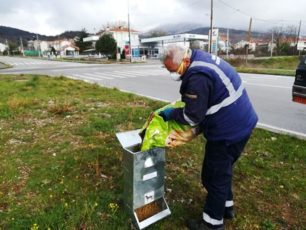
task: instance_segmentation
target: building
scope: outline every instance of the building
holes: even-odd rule
[[[31,50],[38,51],[43,55],[45,56],[52,55],[52,47],[56,51],[56,55],[65,56],[74,56],[79,54],[79,48],[74,44],[74,40],[72,39],[61,39],[59,40],[50,41],[36,40],[32,41],[34,40],[28,42],[28,48],[26,49]]]
[[[163,49],[164,46],[166,46],[170,44],[176,44],[181,45],[188,48],[196,48],[205,49],[205,48],[208,44],[208,35],[190,34],[185,33],[183,34],[171,35],[158,37],[148,38],[144,38],[140,40],[140,44],[139,48],[141,54],[144,54],[150,58],[158,58]]]
[[[244,49],[247,45],[249,46],[249,50],[250,52],[254,52],[256,49],[256,42],[252,41],[249,42],[244,40],[242,40],[240,41],[235,44],[234,45],[234,49]]]
[[[224,52],[222,53],[230,52],[232,49],[230,41],[227,41],[227,36],[225,35],[220,35],[219,38],[218,45],[219,51]]]
[[[140,44],[139,39],[139,32],[130,28],[130,34],[128,28],[122,26],[117,26],[119,27],[107,28],[106,30],[102,31],[96,35],[92,35],[87,37],[82,40],[85,42],[92,42],[93,46],[93,50],[95,48],[95,44],[103,34],[108,33],[112,35],[112,36],[115,40],[117,44],[118,50],[121,54],[124,49],[126,55],[128,56],[130,55],[129,46],[129,42],[131,39],[131,46],[133,54],[133,56],[139,56],[139,48]]]
[[[306,50],[306,38],[301,38],[298,40],[297,49],[297,50],[302,51]]]
[[[5,44],[1,43],[0,44],[0,51],[1,53],[5,51],[7,48],[7,46]]]

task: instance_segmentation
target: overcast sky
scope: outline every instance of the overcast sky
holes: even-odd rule
[[[97,31],[108,23],[113,23],[119,21],[127,21],[128,7],[129,6],[130,19],[131,27],[141,32],[145,32],[160,25],[172,23],[181,23],[186,22],[197,23],[205,26],[209,26],[210,16],[210,0],[130,0],[128,5],[128,0],[0,0],[0,25],[12,27],[36,33],[48,35],[56,35],[68,30],[80,30],[85,27],[88,32],[92,32]],[[306,0],[214,0],[214,26],[221,27],[247,30],[248,28],[250,17],[253,17],[252,30],[263,31],[268,30],[275,26],[281,26],[285,27],[293,25],[298,27],[300,19],[302,21],[301,34],[306,35]]]

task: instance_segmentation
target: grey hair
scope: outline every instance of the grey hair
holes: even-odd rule
[[[163,62],[168,58],[172,60],[173,63],[179,65],[182,61],[187,50],[186,48],[175,44],[171,44],[167,46],[166,46],[163,51],[161,55],[160,60]]]

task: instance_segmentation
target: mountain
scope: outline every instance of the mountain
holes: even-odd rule
[[[39,40],[46,40],[51,41],[53,40],[66,38],[68,39],[73,38],[81,33],[81,31],[67,31],[58,35],[54,36],[48,36],[34,33],[14,28],[10,27],[2,26],[0,26],[0,41],[1,43],[5,43],[7,39],[10,43],[11,42],[19,44],[20,42],[20,37],[25,42],[29,40],[31,40],[36,39],[37,35]]]
[[[232,43],[235,43],[241,40],[246,40],[247,38],[248,31],[242,30],[233,29],[229,29],[229,37]],[[251,37],[257,39],[270,39],[271,34],[270,33],[262,32],[258,32],[254,31],[252,32],[251,33]],[[193,29],[186,31],[185,32],[185,33],[200,34],[204,34],[208,35],[210,28],[208,27],[203,27],[199,28]],[[222,36],[226,36],[227,34],[227,28],[219,28],[219,34]]]
[[[147,32],[140,35],[141,38],[149,37],[153,37],[183,33],[199,34],[203,34],[208,35],[210,27],[204,27],[200,24],[186,23],[178,23],[176,24],[168,24],[157,27]],[[231,43],[235,43],[241,40],[246,40],[247,38],[247,34],[248,32],[244,30],[233,29],[229,29],[229,36]],[[260,39],[270,39],[271,34],[269,33],[261,32],[257,32],[255,31],[251,33],[251,37],[253,38]],[[227,28],[219,28],[219,34],[222,36],[226,36],[227,32]]]
[[[165,24],[157,27],[146,32],[141,34],[140,37],[142,38],[149,37],[153,37],[167,35],[183,33],[186,31],[195,29],[201,27],[201,24],[193,23],[177,23],[173,24]]]

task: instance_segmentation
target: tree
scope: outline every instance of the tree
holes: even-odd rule
[[[274,37],[273,41],[276,45],[276,54],[279,55],[284,55],[293,54],[294,51],[291,49],[290,51],[290,45],[295,43],[296,37],[296,30],[297,30],[295,26],[288,26],[285,28],[282,26],[276,26],[274,27],[273,27],[271,32],[273,33]]]
[[[117,44],[115,40],[110,33],[106,33],[102,35],[96,43],[96,51],[100,52],[109,56],[109,55],[113,55],[117,52],[116,51]]]
[[[76,46],[78,46],[80,49],[80,53],[81,53],[85,50],[91,48],[91,42],[84,42],[83,40],[86,36],[87,38],[89,34],[87,33],[85,28],[83,28],[79,35],[75,38],[75,42]]]
[[[9,50],[11,55],[16,55],[20,54],[20,51],[18,50],[18,46],[16,42],[12,41],[9,41],[9,45],[8,43],[9,47]]]

